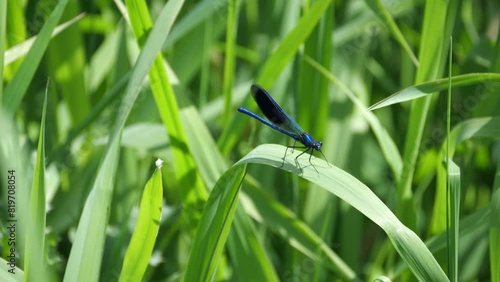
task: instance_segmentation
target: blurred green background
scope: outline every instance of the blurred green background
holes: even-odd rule
[[[443,281],[444,273],[450,281],[500,281],[500,177],[498,161],[500,156],[500,74],[500,3],[495,0],[474,1],[286,0],[266,1],[222,0],[32,1],[2,0],[0,6],[1,110],[0,114],[1,224],[2,281],[375,281]],[[293,140],[236,111],[241,106],[261,114],[249,91],[252,83],[260,84],[315,140],[321,140],[329,167],[317,152],[310,165],[307,154],[298,159],[303,171],[294,166],[297,150],[281,164],[285,148],[273,146],[254,147],[268,143],[293,146]],[[16,275],[8,273],[9,238],[10,192],[15,188],[16,243]],[[393,100],[370,112],[368,107],[394,94]],[[154,170],[158,157],[165,161],[161,170]],[[7,179],[10,174],[16,177],[15,187]],[[447,78],[450,74],[455,77],[449,88]]]

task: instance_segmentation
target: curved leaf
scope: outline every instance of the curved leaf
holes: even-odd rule
[[[374,110],[398,103],[417,99],[424,96],[447,89],[448,87],[449,78],[443,78],[437,80],[415,85],[404,89],[384,99],[369,107],[368,110]],[[500,74],[494,73],[474,73],[470,74],[455,76],[451,77],[451,81],[452,87],[457,87],[489,82],[500,82]]]
[[[214,275],[222,253],[237,205],[241,183],[245,174],[246,166],[237,166],[226,171],[216,183],[214,188],[211,192],[204,209],[194,239],[184,277],[183,281],[211,281]]]
[[[312,164],[307,164],[307,158],[299,159],[302,171],[294,165],[294,159],[302,152],[296,152],[287,156],[282,169],[290,171],[310,181],[347,202],[350,205],[362,213],[372,221],[381,227],[387,234],[396,249],[416,276],[422,281],[448,281],[447,277],[435,259],[420,238],[412,231],[400,222],[392,212],[368,187],[351,175],[341,169],[327,163],[323,160],[315,157],[311,159]],[[276,167],[281,167],[283,154],[286,148],[280,145],[268,144],[257,147],[236,164],[253,163],[267,164]]]
[[[139,215],[137,221],[137,223],[124,259],[124,264],[120,276],[120,281],[141,281],[148,265],[157,236],[161,217],[163,194],[162,178],[161,169],[157,169],[146,184],[140,205]]]

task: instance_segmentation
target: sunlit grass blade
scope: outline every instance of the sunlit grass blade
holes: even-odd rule
[[[135,228],[126,253],[119,281],[142,281],[144,274],[149,263],[156,240],[159,228],[161,217],[163,194],[162,175],[160,166],[154,173],[150,179],[146,184],[142,197],[139,209],[139,214]]]
[[[104,159],[100,166],[97,177],[90,193],[87,199],[79,222],[78,227],[64,275],[64,281],[97,281],[99,276],[106,229],[110,207],[118,159],[119,143],[114,141],[110,146],[108,152],[104,155]]]
[[[384,99],[369,107],[368,110],[373,110],[389,106],[395,104],[413,100],[447,89],[449,80],[448,78],[443,78],[409,87],[391,95]],[[500,83],[500,74],[492,73],[473,73],[451,77],[451,83],[453,88],[464,86],[494,82]]]
[[[45,177],[45,124],[46,118],[48,83],[43,106],[42,117],[37,150],[37,157],[31,190],[30,197],[28,233],[26,237],[25,260],[25,278],[29,280],[45,281],[49,281],[48,272],[49,268],[46,266],[45,243],[46,215],[45,202],[46,204]]]
[[[68,2],[68,0],[60,0],[57,5],[40,31],[32,47],[27,54],[21,65],[10,82],[5,89],[5,92],[2,101],[2,105],[7,113],[14,114],[18,108],[21,101],[27,90],[45,52],[51,38],[51,35],[56,25],[59,21]]]
[[[327,164],[324,160],[315,157],[311,158],[317,171],[303,159],[299,159],[302,165],[302,171],[294,165],[294,160],[300,152],[295,152],[287,156],[282,169],[290,171],[295,174],[299,175],[303,178],[312,182],[340,198],[359,211],[383,229],[389,237],[395,248],[408,265],[416,277],[423,281],[448,281],[448,279],[430,252],[422,241],[410,229],[403,225],[387,206],[366,186],[354,177],[342,170],[332,165]],[[285,147],[277,145],[268,145],[270,144],[257,147],[236,164],[251,163],[256,163],[265,164],[276,167],[281,167],[283,154]]]
[[[211,281],[215,274],[216,267],[220,259],[229,230],[232,222],[238,199],[241,183],[245,174],[246,166],[236,166],[225,172],[217,182],[214,187],[205,206],[195,234],[194,241],[189,255],[189,259],[183,279],[185,281]]]

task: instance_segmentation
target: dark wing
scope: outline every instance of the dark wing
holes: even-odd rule
[[[251,87],[252,96],[263,113],[267,118],[270,121],[277,126],[295,134],[299,134],[304,133],[304,131],[297,122],[290,117],[267,92],[264,88],[254,83]]]

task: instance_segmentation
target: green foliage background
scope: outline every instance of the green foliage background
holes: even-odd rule
[[[403,281],[500,281],[500,142],[500,32],[500,2],[493,0],[476,1],[286,0],[266,1],[220,0],[32,1],[0,0],[0,90],[1,260],[0,281],[350,281],[384,279]],[[235,110],[241,106],[261,114],[249,92],[251,83],[260,83],[305,130],[323,143],[323,151],[330,165],[320,158],[299,157],[301,169],[294,164],[298,149],[281,161],[286,147],[294,141]],[[10,210],[9,191],[15,191],[16,275],[8,272]],[[8,175],[16,174],[16,186],[9,186]],[[164,160],[162,169],[154,169],[157,158]]]

